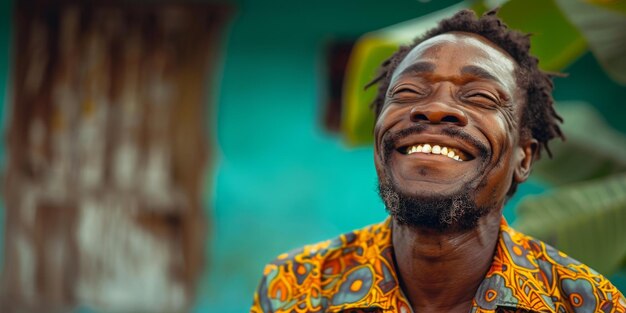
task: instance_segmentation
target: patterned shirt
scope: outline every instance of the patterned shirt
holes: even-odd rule
[[[251,313],[308,312],[412,312],[408,301],[400,288],[394,264],[390,219],[385,222],[342,235],[334,239],[312,245],[281,255],[273,262],[266,266],[262,280],[254,296]],[[623,295],[605,278],[597,272],[540,241],[515,231],[502,219],[499,239],[492,264],[475,295],[470,312],[626,312],[626,301]]]

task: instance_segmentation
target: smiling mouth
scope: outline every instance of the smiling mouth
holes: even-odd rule
[[[409,155],[417,153],[437,155],[445,156],[446,157],[460,162],[472,160],[473,158],[471,155],[459,149],[435,144],[424,143],[420,144],[405,146],[398,148],[397,151],[405,155]]]

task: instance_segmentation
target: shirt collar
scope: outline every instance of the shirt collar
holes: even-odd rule
[[[503,216],[501,221],[499,237],[491,268],[480,285],[474,298],[472,312],[493,311],[499,307],[527,310],[531,312],[555,312],[555,307],[550,297],[539,278],[539,267],[534,254],[525,236],[510,228]],[[359,265],[365,265],[371,272],[364,275],[373,275],[372,283],[378,284],[379,288],[371,288],[371,295],[354,302],[345,301],[340,291],[329,302],[328,312],[340,312],[348,310],[378,308],[383,311],[410,312],[409,303],[402,291],[398,282],[394,259],[393,245],[391,239],[391,218],[387,218],[384,222],[373,227],[368,231],[359,233],[357,240],[368,243],[367,247],[362,253],[371,256],[358,261]],[[347,279],[351,272],[343,273],[343,278]],[[405,310],[400,309],[405,305]]]

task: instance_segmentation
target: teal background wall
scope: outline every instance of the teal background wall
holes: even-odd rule
[[[241,0],[232,2],[236,10],[226,34],[216,87],[214,116],[207,116],[209,133],[216,139],[214,171],[207,174],[206,201],[207,214],[211,216],[210,238],[207,244],[207,264],[193,312],[246,312],[251,304],[252,294],[261,275],[263,266],[280,253],[308,243],[320,241],[386,218],[384,208],[376,194],[376,179],[370,147],[352,148],[345,147],[340,138],[323,130],[321,120],[325,81],[324,52],[329,42],[336,39],[349,38],[422,15],[458,2],[454,1],[377,0],[315,1],[277,1]],[[626,109],[623,105],[626,88],[609,81],[591,54],[587,54],[569,68],[570,78],[557,79],[555,97],[559,100],[583,100],[595,104],[613,126],[626,133]],[[9,65],[10,19],[10,3],[3,1],[0,6],[0,95],[5,100]],[[532,180],[520,186],[518,193],[505,209],[505,215],[511,221],[515,220],[514,206],[524,194],[542,193],[548,187],[537,181]],[[0,129],[6,129],[7,102],[3,101],[3,108],[0,112]],[[3,143],[0,147],[0,161],[4,165],[5,152]],[[621,274],[613,280],[626,282],[626,275]]]

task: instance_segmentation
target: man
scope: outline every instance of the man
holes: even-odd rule
[[[379,192],[390,214],[388,221],[283,255],[266,267],[264,276],[254,297],[253,312],[626,312],[626,301],[621,293],[598,273],[545,244],[511,229],[502,218],[502,208],[519,184],[527,179],[533,163],[551,139],[562,136],[558,123],[560,119],[553,108],[551,77],[537,69],[537,59],[529,55],[529,37],[510,30],[491,11],[478,20],[472,11],[461,11],[420,38],[411,46],[402,48],[384,64],[375,83],[379,83],[379,95],[373,105],[376,115],[374,156],[379,182]]]

